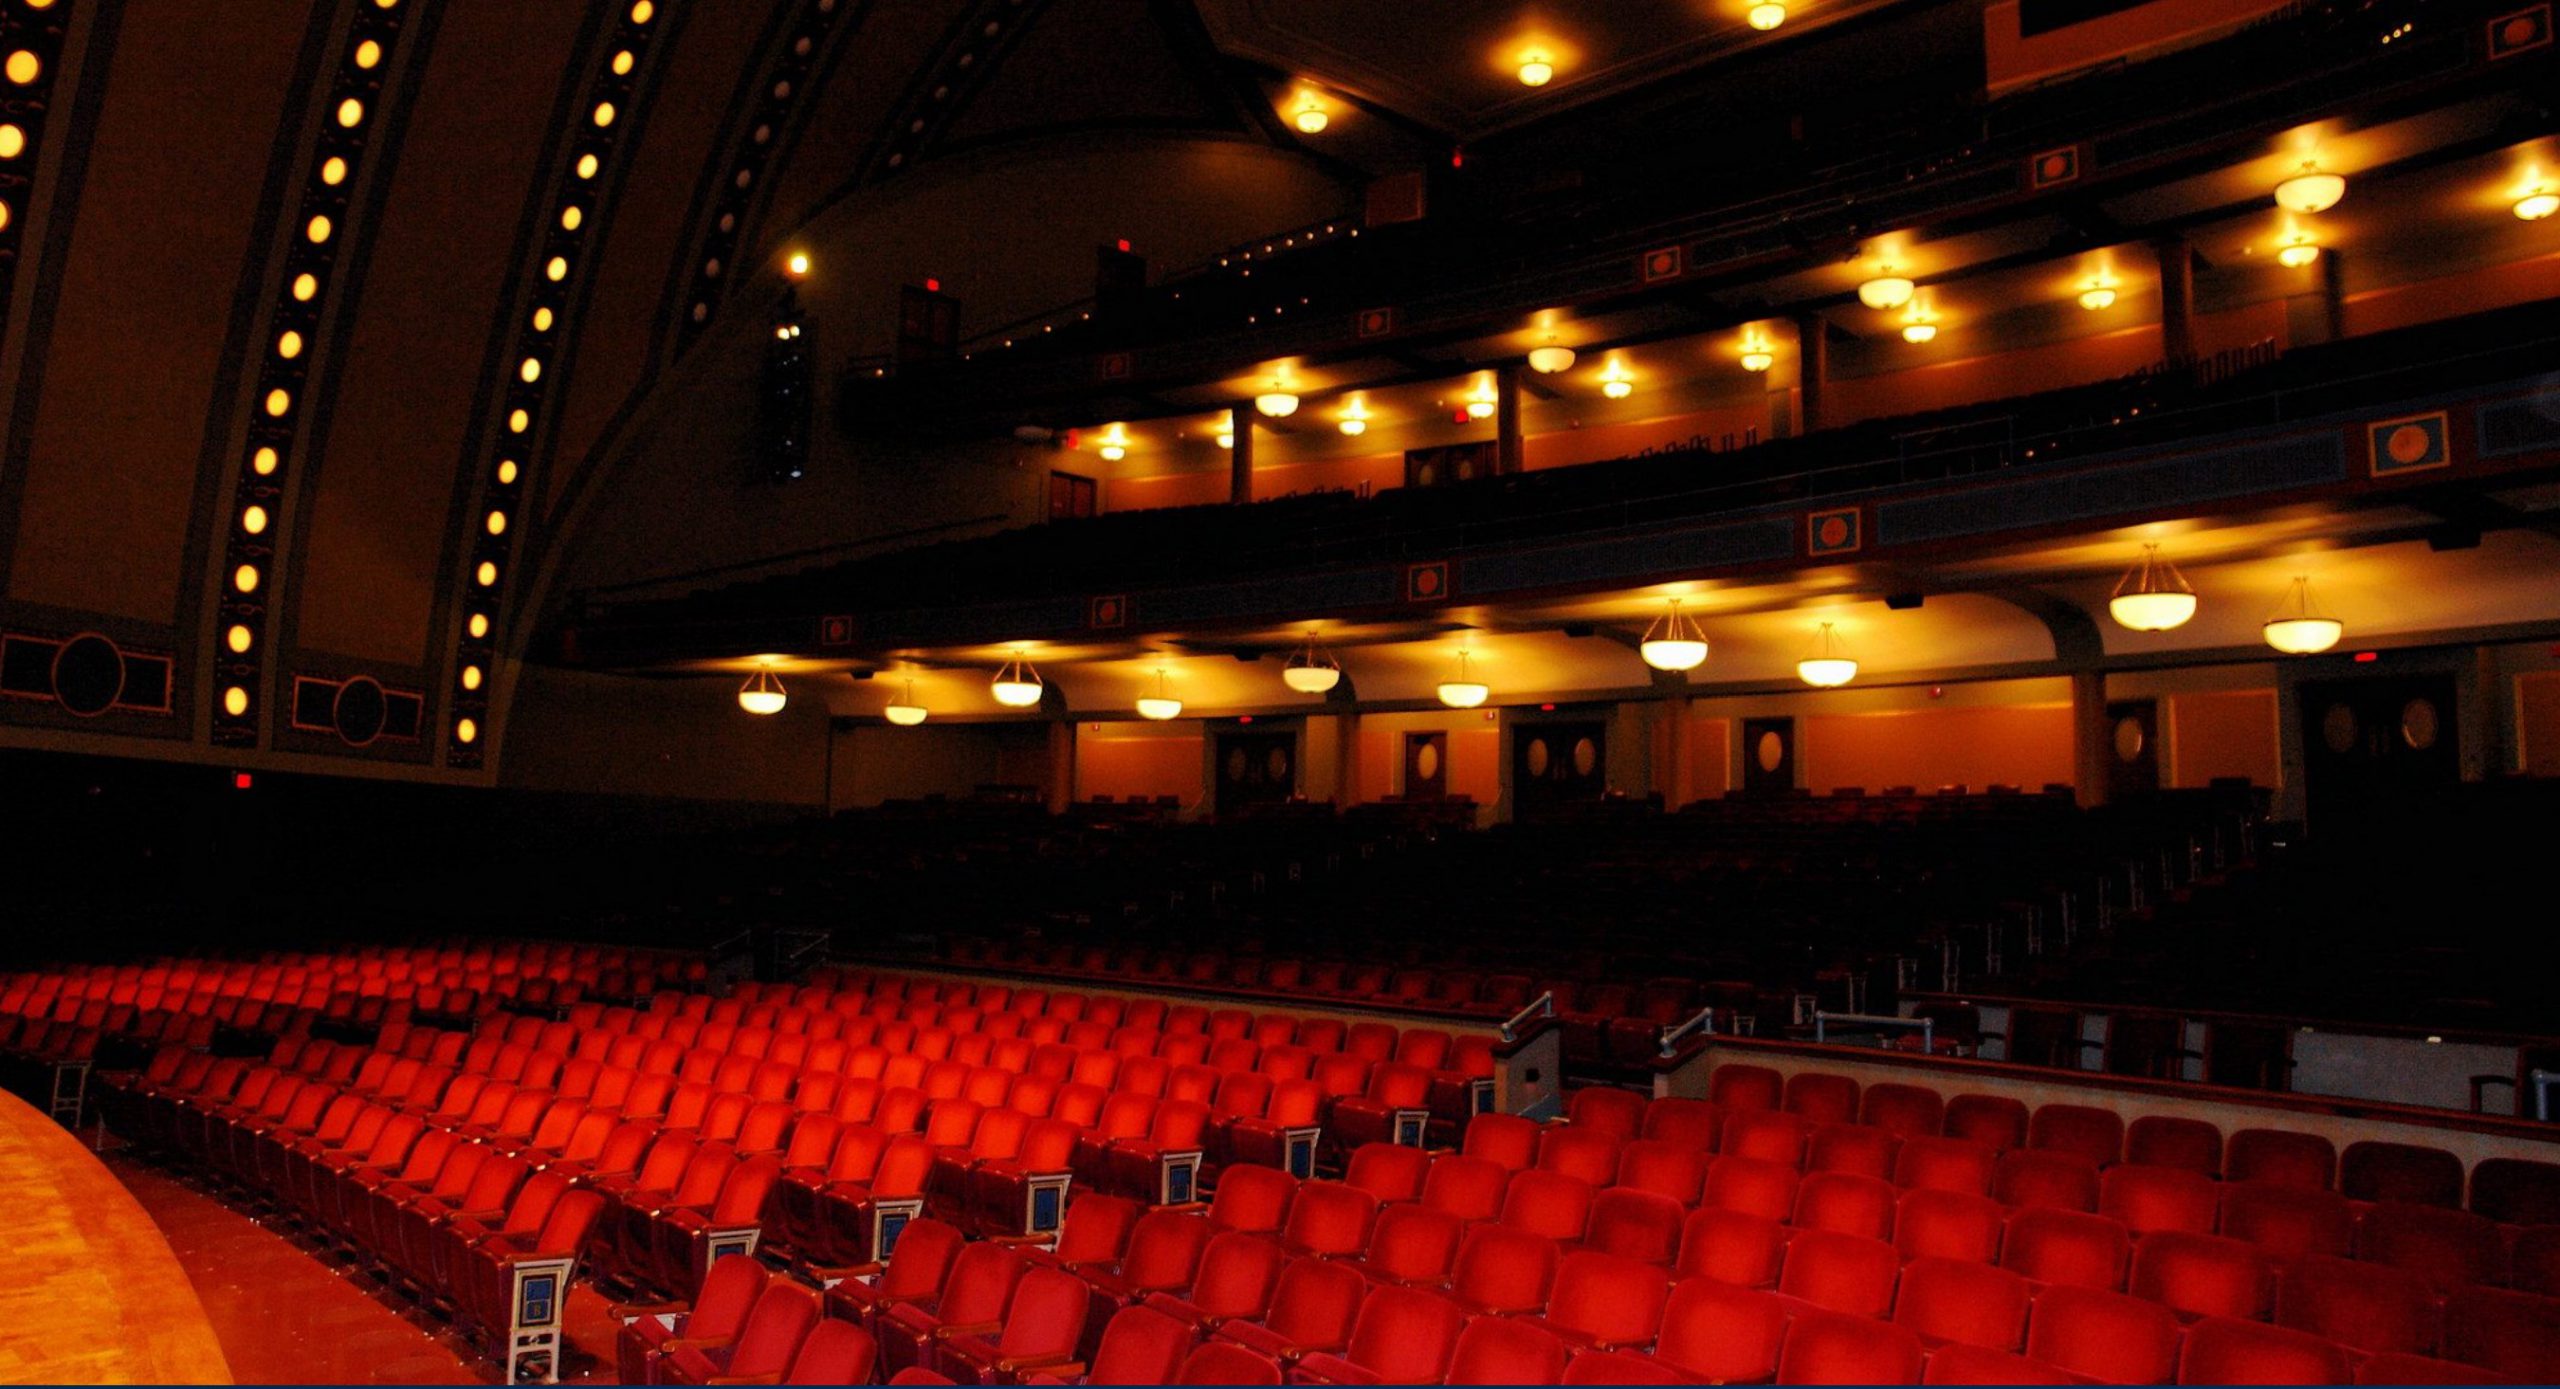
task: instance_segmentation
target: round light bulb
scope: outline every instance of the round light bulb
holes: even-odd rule
[[[1293,122],[1299,131],[1310,135],[1320,133],[1327,128],[1330,119],[1325,111],[1311,101],[1300,106],[1293,115]]]
[[[1774,30],[1784,23],[1788,13],[1785,5],[1771,0],[1752,5],[1747,14],[1747,22],[1756,30],[1765,31]]]
[[[929,711],[921,706],[902,703],[894,703],[884,707],[884,719],[895,726],[910,727],[924,723],[929,716]]]

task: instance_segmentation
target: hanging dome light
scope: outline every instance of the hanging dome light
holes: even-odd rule
[[[787,694],[782,684],[770,669],[760,668],[738,689],[737,700],[739,706],[748,713],[761,716],[768,716],[778,713],[787,705]]]
[[[2109,612],[2114,621],[2129,630],[2150,632],[2167,631],[2183,625],[2193,617],[2199,604],[2195,592],[2174,565],[2158,557],[2156,544],[2144,544],[2142,560],[2122,577],[2109,600]]]
[[[1365,433],[1370,416],[1360,395],[1355,394],[1350,398],[1338,419],[1338,428],[1345,436],[1357,436]]]
[[[2096,312],[2112,307],[2118,301],[2118,292],[2113,280],[2103,275],[2092,279],[2084,284],[2077,297],[2079,305],[2085,310]]]
[[[890,724],[903,727],[911,727],[924,723],[929,716],[929,710],[915,702],[912,680],[904,683],[900,699],[893,701],[884,708],[884,717]]]
[[[1292,117],[1293,123],[1300,132],[1310,135],[1320,133],[1329,125],[1329,116],[1313,93],[1302,93]]]
[[[2346,190],[2346,180],[2341,176],[2319,170],[2316,160],[2306,160],[2298,172],[2277,185],[2274,194],[2277,205],[2287,211],[2300,215],[2316,214],[2332,208],[2341,201]]]
[[[1554,334],[1550,331],[1540,346],[1533,348],[1527,355],[1527,362],[1533,370],[1541,374],[1553,375],[1568,370],[1574,363],[1577,355],[1573,349],[1555,343]]]
[[[1774,362],[1774,353],[1771,347],[1765,340],[1755,336],[1744,340],[1738,361],[1746,372],[1759,373],[1769,370]]]
[[[1610,399],[1624,399],[1632,393],[1632,376],[1617,358],[1611,357],[1601,376],[1603,395]]]
[[[1881,311],[1898,308],[1910,302],[1916,290],[1915,283],[1910,279],[1893,273],[1893,267],[1887,265],[1884,274],[1861,283],[1857,292],[1861,303],[1870,308]]]
[[[1489,697],[1489,687],[1472,678],[1469,665],[1469,652],[1463,649],[1459,653],[1460,668],[1457,679],[1440,683],[1437,688],[1437,696],[1442,703],[1450,708],[1469,709],[1480,707]]]
[[[1343,676],[1337,660],[1319,646],[1316,632],[1310,629],[1306,646],[1293,653],[1283,673],[1284,683],[1292,690],[1307,694],[1324,694],[1335,688]]]
[[[1235,430],[1232,412],[1228,412],[1220,417],[1214,426],[1214,437],[1218,447],[1223,450],[1232,450],[1235,440]]]
[[[2518,198],[2512,205],[2513,215],[2522,221],[2537,221],[2549,218],[2560,211],[2560,192],[2555,192],[2548,184],[2536,184],[2520,190]]]
[[[2343,637],[2343,622],[2320,611],[2309,592],[2307,576],[2296,576],[2285,602],[2263,626],[2264,638],[2269,646],[2285,654],[2313,654],[2333,648]]]
[[[1806,684],[1819,688],[1834,688],[1845,685],[1855,678],[1859,668],[1856,661],[1837,654],[1833,623],[1825,622],[1820,625],[1821,650],[1818,655],[1800,660],[1797,664],[1798,675]]]
[[[1778,28],[1785,22],[1788,12],[1786,5],[1772,0],[1765,0],[1752,5],[1747,13],[1747,21],[1754,30],[1769,31]]]
[[[1904,341],[1914,344],[1924,344],[1933,340],[1939,333],[1934,313],[1928,311],[1915,302],[1906,316],[1900,331]]]
[[[1158,667],[1157,672],[1157,692],[1151,696],[1143,696],[1136,701],[1136,710],[1143,718],[1154,721],[1166,721],[1179,717],[1184,707],[1180,700],[1169,697],[1166,692],[1166,670]]]
[[[1709,644],[1702,630],[1680,612],[1680,599],[1669,600],[1666,612],[1647,629],[1639,645],[1639,655],[1649,667],[1668,672],[1685,672],[1701,666],[1709,655]]]
[[[1518,81],[1529,87],[1541,87],[1549,83],[1556,73],[1551,57],[1543,52],[1532,51],[1521,55],[1517,71]]]
[[[1481,420],[1492,416],[1497,409],[1498,401],[1493,383],[1489,375],[1480,378],[1476,389],[1465,398],[1465,412],[1470,419]]]
[[[1038,672],[1017,650],[1012,657],[996,674],[991,685],[992,695],[1000,705],[1011,708],[1029,708],[1040,704],[1044,693],[1044,683]]]
[[[1128,441],[1123,424],[1114,422],[1100,441],[1099,456],[1106,461],[1119,461],[1126,457]]]
[[[2308,232],[2297,230],[2279,249],[2277,259],[2286,268],[2304,268],[2316,262],[2320,255],[2320,247]]]
[[[1270,418],[1284,418],[1295,413],[1299,407],[1299,396],[1277,388],[1280,383],[1275,381],[1273,390],[1257,395],[1253,403],[1258,413]]]

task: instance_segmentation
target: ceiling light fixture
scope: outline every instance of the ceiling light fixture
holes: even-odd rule
[[[910,679],[904,683],[900,698],[889,703],[884,709],[884,717],[890,724],[903,727],[911,727],[924,723],[929,716],[929,711],[915,701],[913,683]]]
[[[1645,663],[1655,669],[1670,672],[1685,672],[1701,666],[1709,655],[1709,644],[1702,630],[1681,612],[1681,599],[1669,599],[1666,612],[1647,629],[1640,643],[1639,653]]]
[[[1542,87],[1550,82],[1555,74],[1555,68],[1550,55],[1539,51],[1522,53],[1517,71],[1518,81],[1531,88]]]
[[[1738,362],[1746,372],[1759,373],[1769,370],[1774,362],[1774,353],[1770,344],[1755,333],[1743,341]]]
[[[737,701],[740,707],[751,715],[768,716],[778,713],[787,705],[787,694],[782,684],[769,668],[758,668],[738,690]]]
[[[1491,417],[1497,410],[1498,400],[1492,379],[1489,374],[1480,377],[1476,389],[1465,398],[1465,412],[1469,419],[1480,420]]]
[[[2560,211],[2560,195],[2548,182],[2534,181],[2520,188],[2511,210],[2519,220],[2530,221],[2545,220]]]
[[[1283,673],[1284,683],[1292,690],[1307,694],[1324,694],[1335,688],[1343,676],[1337,660],[1318,644],[1318,634],[1310,628],[1305,646],[1292,654]]]
[[[1624,399],[1632,393],[1632,377],[1622,362],[1613,356],[1606,365],[1600,377],[1603,394],[1610,399]]]
[[[2181,626],[2193,617],[2199,604],[2193,588],[2172,563],[2158,557],[2158,545],[2146,543],[2141,560],[2121,578],[2108,603],[2112,620],[2129,630],[2149,632],[2167,631]]]
[[[1125,458],[1129,441],[1122,424],[1115,421],[1100,441],[1099,456],[1106,461],[1119,461]]]
[[[1229,412],[1220,416],[1213,426],[1215,442],[1221,450],[1231,450],[1235,442],[1235,429],[1233,412]]]
[[[1916,344],[1924,344],[1933,340],[1938,334],[1936,316],[1915,301],[1906,315],[1900,331],[1905,342]]]
[[[993,696],[1000,705],[1011,708],[1029,708],[1039,704],[1044,694],[1044,681],[1018,648],[1010,660],[997,672],[990,686]]]
[[[2325,211],[2341,202],[2346,190],[2346,181],[2342,176],[2320,170],[2315,160],[2306,160],[2297,173],[2279,183],[2273,192],[2277,205],[2287,211],[2300,215],[2310,215]]]
[[[2102,274],[2084,283],[2077,296],[2078,303],[2085,310],[2096,312],[2112,307],[2119,300],[2115,280]]]
[[[1470,653],[1462,648],[1458,655],[1460,668],[1457,679],[1440,683],[1437,688],[1437,696],[1442,703],[1450,708],[1469,709],[1480,707],[1489,697],[1489,687],[1472,678],[1469,664]]]
[[[788,275],[795,279],[807,276],[811,267],[811,259],[805,251],[796,251],[789,254],[785,262],[785,268]]]
[[[1573,349],[1555,343],[1553,331],[1548,331],[1541,345],[1532,349],[1527,355],[1527,360],[1532,369],[1541,374],[1553,375],[1569,369],[1577,358]]]
[[[1184,706],[1180,700],[1169,697],[1166,691],[1166,670],[1160,667],[1156,670],[1157,690],[1153,696],[1143,696],[1136,701],[1136,710],[1143,718],[1153,721],[1168,721],[1179,716]]]
[[[1747,13],[1747,21],[1754,30],[1767,31],[1774,30],[1782,25],[1788,16],[1787,5],[1771,0],[1764,0],[1751,6]]]
[[[1285,418],[1295,413],[1299,407],[1300,401],[1297,395],[1283,388],[1285,383],[1275,377],[1270,384],[1273,388],[1255,397],[1254,406],[1258,413],[1270,418]]]
[[[2285,601],[2263,626],[2264,639],[2270,647],[2285,654],[2304,655],[2325,651],[2335,646],[2343,636],[2343,623],[2320,610],[2309,591],[2307,576],[2295,576]]]
[[[1302,133],[1311,135],[1320,133],[1326,129],[1329,123],[1329,116],[1312,93],[1302,93],[1292,116],[1293,125]]]
[[[1354,394],[1348,401],[1338,419],[1338,428],[1345,436],[1359,436],[1367,429],[1370,416],[1360,395]]]
[[[2277,258],[2280,264],[2288,268],[2304,268],[2317,261],[2321,253],[2321,248],[2308,232],[2296,230],[2278,250]]]
[[[1834,688],[1845,685],[1855,678],[1859,668],[1857,661],[1837,654],[1834,624],[1824,621],[1820,626],[1820,653],[1797,662],[1797,672],[1804,683],[1817,688]]]
[[[1882,267],[1883,273],[1860,284],[1857,291],[1861,303],[1872,309],[1883,311],[1899,308],[1911,301],[1916,289],[1914,281],[1894,273],[1894,267],[1888,264]]]

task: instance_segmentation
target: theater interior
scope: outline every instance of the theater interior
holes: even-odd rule
[[[18,1251],[0,1294],[0,1381],[77,1383],[1196,1384],[2474,1384],[2560,1382],[2560,960],[2548,872],[2560,822],[2560,49],[2548,0],[0,0],[0,1183]]]

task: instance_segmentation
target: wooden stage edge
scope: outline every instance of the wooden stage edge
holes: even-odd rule
[[[11,1271],[0,1283],[0,1383],[154,1383],[231,1384],[231,1371],[201,1302],[163,1233],[130,1192],[73,1134],[16,1096],[0,1090],[0,1208],[8,1211],[7,1254]]]

